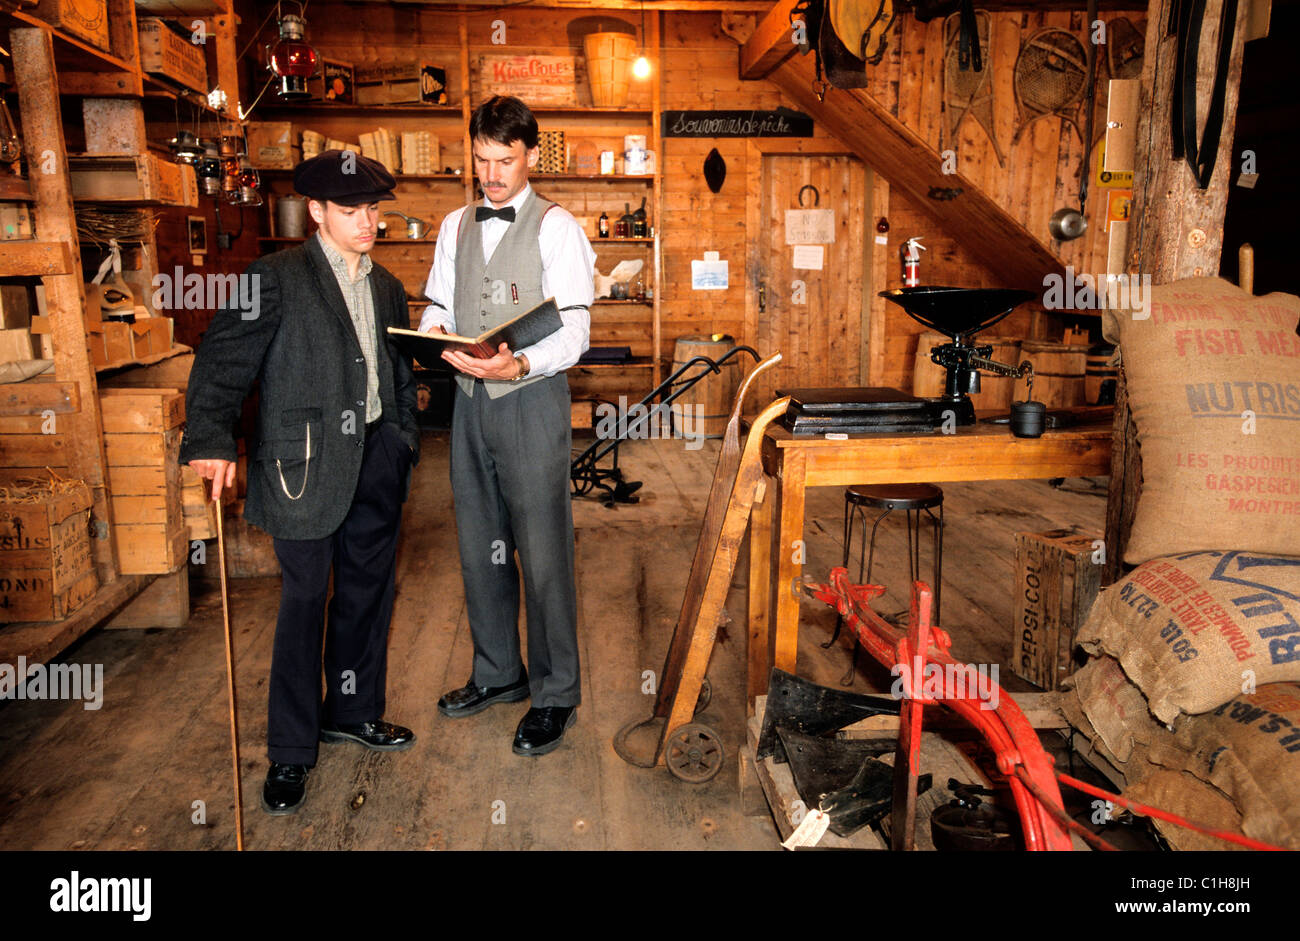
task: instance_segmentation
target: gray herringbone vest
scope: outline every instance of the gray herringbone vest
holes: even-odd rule
[[[518,316],[545,300],[542,288],[542,261],[538,239],[542,217],[552,203],[540,197],[533,191],[518,210],[501,241],[486,264],[483,259],[482,223],[474,221],[475,208],[486,202],[477,202],[467,208],[459,230],[455,262],[456,280],[455,296],[456,332],[464,336],[477,336]],[[484,380],[484,386],[493,400],[543,378],[540,373],[519,381]],[[462,390],[472,397],[475,383],[472,377],[457,374],[456,379]],[[512,285],[517,292],[516,303]]]

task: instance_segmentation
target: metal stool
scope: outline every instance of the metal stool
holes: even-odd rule
[[[933,588],[934,606],[931,623],[940,624],[943,523],[943,491],[933,484],[852,485],[845,489],[844,548],[843,566],[848,569],[854,517],[862,515],[858,583],[867,583],[871,583],[876,531],[881,522],[896,509],[904,511],[907,524],[909,579],[906,593],[910,596],[912,582],[917,579],[920,568],[920,531],[922,510],[930,519],[933,526]],[[856,660],[859,644],[855,636],[848,673],[841,680],[841,685],[851,685],[856,671]],[[867,507],[882,510],[872,525],[869,539],[866,531],[865,516]],[[839,615],[832,638],[821,646],[827,649],[836,642],[845,620]],[[938,506],[938,517],[931,511]],[[913,537],[914,522],[916,533]]]

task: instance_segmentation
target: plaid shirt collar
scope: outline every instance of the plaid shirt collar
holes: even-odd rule
[[[347,262],[343,255],[334,248],[323,237],[318,229],[315,237],[332,269],[340,281],[344,283],[360,281],[367,277],[373,267],[373,262],[368,253],[361,254],[357,270],[357,276],[354,280],[349,278]]]

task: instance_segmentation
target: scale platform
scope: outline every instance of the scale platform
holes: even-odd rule
[[[776,392],[777,397],[790,395],[791,402],[781,424],[796,435],[821,435],[827,433],[877,433],[932,432],[938,429],[945,419],[945,413],[954,410],[954,403],[919,397],[888,387],[782,389]]]

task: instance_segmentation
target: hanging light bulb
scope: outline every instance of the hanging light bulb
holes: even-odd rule
[[[646,80],[650,75],[652,70],[650,62],[644,52],[645,34],[645,21],[644,0],[641,0],[640,6],[641,16],[641,51],[638,57],[634,62],[632,68],[632,75],[639,80]]]
[[[305,41],[305,21],[301,16],[285,15],[279,21],[279,42],[269,51],[268,69],[281,80],[277,92],[280,99],[297,100],[311,98],[305,83],[316,73],[318,56],[314,48]]]

